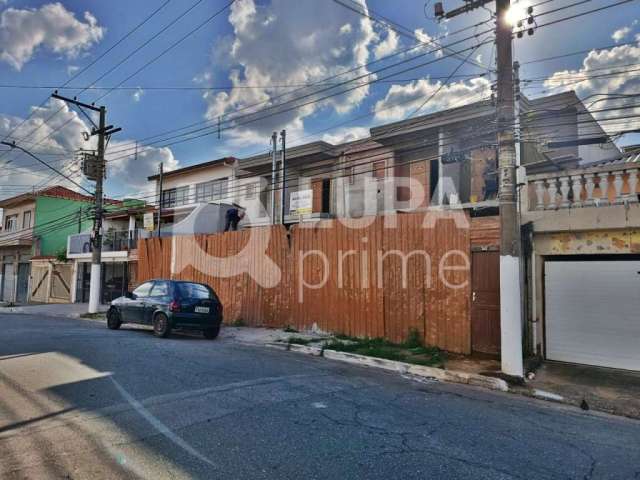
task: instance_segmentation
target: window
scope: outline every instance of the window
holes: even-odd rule
[[[162,206],[163,208],[167,208],[174,207],[176,202],[176,189],[169,189],[171,190],[166,190],[162,192]]]
[[[136,297],[148,297],[152,286],[153,286],[153,282],[145,282],[139,286],[132,292],[135,296]]]
[[[154,283],[149,296],[153,297],[163,297],[169,295],[169,283],[165,281],[158,281]]]
[[[12,231],[17,229],[18,223],[18,216],[19,215],[16,214],[12,215],[8,215],[5,219],[5,231]]]
[[[228,178],[223,178],[219,179],[201,183],[196,185],[196,200],[198,203],[202,203],[214,200],[219,200],[227,195],[228,187]]]
[[[212,299],[212,293],[209,288],[203,285],[192,283],[177,283],[180,298],[207,299]]]
[[[255,198],[256,187],[256,183],[251,183],[246,185],[245,196],[245,198],[249,200]]]
[[[25,211],[23,214],[23,222],[22,227],[23,229],[27,229],[31,227],[31,211]]]
[[[354,167],[346,167],[344,170],[344,175],[346,179],[347,177],[348,183],[349,185],[353,185],[355,182],[354,171]]]
[[[162,208],[170,208],[182,205],[189,204],[189,187],[187,186],[180,187],[166,190],[162,191]]]
[[[386,167],[385,161],[379,161],[373,163],[373,177],[378,180],[381,180],[385,178],[385,165]]]

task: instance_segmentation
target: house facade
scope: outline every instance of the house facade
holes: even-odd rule
[[[156,197],[160,199],[162,228],[168,228],[183,220],[198,206],[212,201],[226,203],[233,203],[236,197],[236,159],[232,157],[226,157],[163,173],[162,181],[162,188],[160,192],[160,175],[152,175],[147,179],[155,185]]]
[[[51,270],[53,264],[60,264],[56,257],[64,257],[68,234],[84,230],[92,223],[88,216],[94,199],[61,186],[54,186],[34,192],[23,194],[0,201],[0,206],[3,210],[3,229],[0,235],[0,258],[2,269],[0,300],[8,302],[48,301],[53,290],[53,296],[61,301],[68,301],[70,293],[69,276],[65,268]]]
[[[101,286],[101,303],[106,303],[125,294],[129,290],[129,286],[136,283],[137,246],[139,239],[151,237],[152,232],[143,229],[144,215],[155,211],[154,207],[148,206],[140,200],[127,199],[116,205],[107,205],[103,220]],[[71,265],[71,281],[72,289],[70,299],[71,303],[87,303],[89,299],[92,254],[93,250],[91,229],[87,229],[79,233],[68,236],[66,251],[66,256]]]
[[[269,221],[271,210],[271,189],[275,190],[275,212],[281,211],[281,193],[284,187],[285,224],[335,217],[352,217],[399,212],[424,208],[445,208],[452,205],[476,212],[497,214],[497,194],[498,190],[495,106],[492,101],[483,101],[373,128],[368,138],[338,145],[321,142],[314,142],[287,149],[285,181],[281,180],[279,152],[276,177],[272,179],[270,153],[238,160],[237,180],[260,187],[260,194],[242,197],[259,225]],[[522,96],[518,102],[520,127],[522,133],[518,147],[519,182],[523,181],[525,170],[534,173],[551,169],[576,167],[582,163],[615,159],[621,154],[572,91],[532,100]],[[301,215],[291,209],[291,198],[303,189],[312,200],[309,211]],[[593,139],[593,143],[574,146],[561,140],[586,137]]]
[[[640,191],[640,147],[622,154],[615,161],[595,162],[584,166],[529,175],[523,199],[522,219],[525,243],[525,269],[528,288],[526,342],[532,353],[549,360],[640,371],[640,350],[637,345],[640,334]]]
[[[281,222],[287,225],[333,218],[401,214],[406,212],[460,210],[471,220],[470,239],[469,352],[499,355],[502,349],[500,328],[498,162],[496,138],[496,109],[492,101],[485,101],[373,128],[367,138],[338,145],[317,141],[286,150],[284,182],[282,176],[280,151],[276,156],[276,175],[272,175],[272,157],[269,153],[226,162],[222,159],[168,173],[163,191],[163,216],[171,223],[179,210],[190,211],[200,202],[214,200],[239,204],[247,210],[246,228]],[[533,100],[520,95],[517,105],[518,136],[516,145],[525,259],[523,265],[524,291],[527,299],[521,339],[526,355],[539,355],[545,358],[624,367],[637,363],[636,354],[628,354],[625,362],[593,360],[556,353],[567,337],[548,327],[547,312],[560,311],[562,319],[574,318],[574,324],[558,326],[569,329],[569,336],[581,328],[579,320],[584,310],[571,317],[563,309],[578,303],[566,301],[570,294],[547,300],[544,296],[563,290],[545,288],[545,262],[564,261],[573,255],[586,255],[582,260],[610,261],[624,259],[624,268],[630,272],[636,267],[637,247],[637,168],[620,151],[572,91]],[[294,200],[303,196],[308,200],[303,214]],[[199,195],[209,183],[218,196]],[[579,288],[581,271],[578,266],[572,283]],[[616,327],[619,332],[629,331],[625,323]],[[628,311],[621,311],[621,318],[629,318]],[[604,189],[607,199],[596,197]],[[610,350],[615,350],[616,341],[612,340]],[[596,272],[589,272],[590,278],[597,278]],[[589,304],[590,313],[599,311]],[[608,318],[600,310],[600,320]],[[589,263],[586,270],[598,265]]]

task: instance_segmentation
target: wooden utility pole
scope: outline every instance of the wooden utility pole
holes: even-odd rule
[[[93,235],[93,244],[88,313],[96,313],[100,304],[101,294],[101,280],[102,276],[101,265],[102,235],[103,202],[103,183],[105,175],[105,156],[106,138],[122,129],[115,128],[111,125],[106,125],[106,107],[87,104],[68,98],[58,95],[56,90],[52,97],[74,105],[81,109],[86,109],[99,113],[99,124],[95,125],[88,114],[84,113],[94,126],[90,135],[98,135],[98,145],[96,161],[94,172],[96,184],[94,196],[95,209]]]
[[[501,368],[504,373],[517,377],[523,377],[522,336],[522,299],[520,269],[521,251],[520,229],[517,208],[516,163],[513,62],[512,53],[512,26],[506,19],[511,0],[495,0],[496,8],[497,101],[496,105],[499,183],[498,199],[501,231],[500,254],[500,297],[501,353]],[[450,18],[483,6],[493,0],[467,0],[462,7],[445,13],[440,2],[435,5],[436,16],[443,18]]]

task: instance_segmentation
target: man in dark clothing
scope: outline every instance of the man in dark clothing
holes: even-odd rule
[[[226,211],[226,218],[225,227],[224,231],[226,232],[230,230],[237,231],[238,229],[238,224],[244,216],[244,211],[234,206]]]

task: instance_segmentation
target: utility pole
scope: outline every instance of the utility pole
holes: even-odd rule
[[[271,191],[270,193],[271,207],[270,209],[271,213],[271,224],[276,224],[276,208],[275,201],[276,197],[275,194],[276,186],[277,164],[277,133],[278,132],[274,131],[271,138],[272,142],[272,169],[270,186],[269,187]]]
[[[159,166],[159,185],[158,202],[158,206],[157,231],[157,237],[160,238],[161,231],[160,222],[161,224],[162,205],[163,197],[162,199],[163,181],[163,162],[161,162]]]
[[[510,5],[510,0],[495,0],[496,6],[497,102],[497,130],[499,185],[498,197],[501,233],[500,254],[500,315],[501,337],[501,368],[503,373],[517,377],[523,377],[522,330],[522,299],[520,270],[521,250],[520,229],[517,206],[516,163],[514,100],[514,87],[512,45],[512,26],[506,18]],[[440,18],[450,18],[483,6],[493,0],[467,0],[462,7],[445,13],[440,2],[435,4],[435,15]]]
[[[523,378],[522,329],[522,298],[520,269],[521,249],[520,228],[517,207],[516,162],[514,111],[514,90],[512,48],[512,27],[506,19],[507,12],[510,6],[510,0],[496,0],[497,20],[496,24],[497,78],[497,105],[499,180],[499,190],[498,194],[501,234],[500,256],[501,340],[501,368],[504,373]]]
[[[285,222],[285,218],[286,180],[286,131],[287,130],[283,129],[280,134],[281,138],[281,148],[282,146],[281,155],[281,178],[282,182],[281,189],[281,222],[284,226]]]
[[[103,183],[105,175],[105,158],[106,138],[122,129],[113,127],[113,125],[106,126],[106,107],[87,104],[77,101],[76,98],[71,99],[58,95],[57,90],[52,97],[74,105],[80,108],[82,112],[91,122],[94,126],[90,135],[98,135],[98,145],[95,169],[95,176],[96,186],[94,195],[95,211],[93,239],[92,262],[90,280],[90,289],[88,313],[96,313],[100,304],[101,292],[101,279],[102,275],[101,266],[102,234],[103,202]],[[83,108],[99,113],[99,122],[97,126]]]

